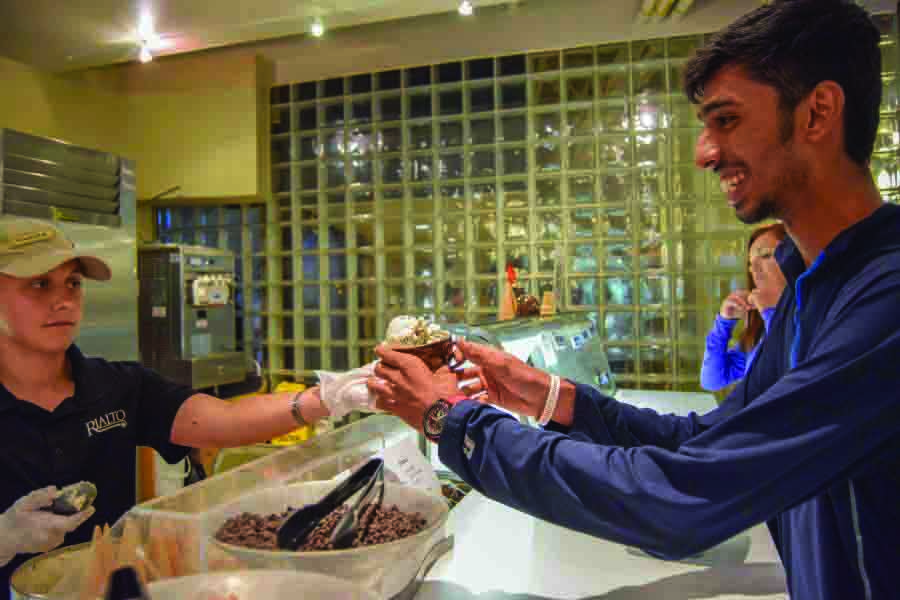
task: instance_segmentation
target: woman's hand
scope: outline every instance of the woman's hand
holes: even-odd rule
[[[735,290],[724,299],[721,306],[719,314],[724,318],[730,320],[737,320],[745,317],[748,311],[752,310],[753,306],[749,300],[750,294],[745,290]]]

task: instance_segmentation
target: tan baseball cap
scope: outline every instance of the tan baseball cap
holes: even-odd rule
[[[71,260],[78,260],[81,265],[82,274],[89,279],[105,281],[111,279],[111,271],[107,263],[98,257],[77,252],[74,243],[68,239],[62,231],[50,222],[24,218],[15,218],[5,217],[0,219],[0,273],[15,277],[25,278],[42,275]]]

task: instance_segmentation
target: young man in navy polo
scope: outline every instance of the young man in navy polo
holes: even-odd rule
[[[777,0],[744,16],[718,34],[687,63],[685,88],[704,126],[696,148],[697,166],[714,171],[736,216],[747,224],[778,217],[790,234],[775,254],[788,284],[777,305],[770,330],[749,373],[720,407],[708,414],[677,417],[634,408],[587,387],[557,380],[499,351],[463,343],[462,353],[481,368],[462,374],[482,379],[466,391],[487,390],[491,402],[537,418],[548,425],[542,430],[527,427],[495,407],[452,397],[453,391],[409,356],[379,349],[382,360],[370,385],[381,405],[438,441],[441,461],[488,496],[554,523],[670,557],[683,557],[711,547],[756,524],[766,522],[784,564],[790,596],[795,600],[868,600],[900,597],[896,577],[900,562],[900,222],[900,207],[883,203],[869,167],[878,128],[882,89],[880,33],[863,8],[848,0]]]
[[[169,463],[183,459],[191,447],[231,447],[269,440],[328,415],[316,387],[303,392],[266,395],[229,403],[170,381],[134,362],[112,362],[84,356],[73,343],[82,319],[82,279],[109,280],[110,268],[99,258],[79,253],[61,231],[47,222],[5,218],[0,221],[0,514],[0,598],[7,598],[11,573],[33,554],[89,540],[94,524],[115,523],[136,501],[135,447],[154,447]],[[84,480],[93,482],[99,488],[94,507],[73,516],[60,516],[41,509],[50,505],[59,487]]]

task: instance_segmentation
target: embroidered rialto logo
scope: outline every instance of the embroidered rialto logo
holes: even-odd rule
[[[97,434],[105,432],[118,427],[127,428],[126,412],[123,410],[118,410],[109,413],[85,423],[89,436],[92,437],[95,433]]]

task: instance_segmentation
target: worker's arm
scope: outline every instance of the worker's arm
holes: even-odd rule
[[[231,403],[206,394],[195,394],[186,400],[177,413],[171,429],[171,441],[181,446],[198,447],[233,447],[266,441],[297,429],[298,423],[292,412],[292,402],[297,393],[293,392],[255,395]],[[330,415],[320,399],[318,386],[300,393],[299,406],[303,419],[309,424]]]

